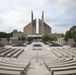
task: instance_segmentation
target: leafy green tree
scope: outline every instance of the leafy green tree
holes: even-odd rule
[[[56,41],[57,41],[57,34],[54,34],[53,36],[53,40]]]
[[[1,42],[1,37],[0,40]]]
[[[76,32],[73,37],[74,42],[76,43]]]
[[[10,38],[11,37],[7,37],[7,40],[9,44]]]
[[[42,37],[42,40],[45,41],[49,41],[49,35],[48,34],[44,34]]]
[[[72,35],[70,35],[73,39],[73,37],[76,32],[76,25],[72,27],[71,27],[69,31],[69,33]]]
[[[57,41],[57,34],[53,34],[52,37],[52,41]]]
[[[68,30],[65,34],[65,37],[64,39],[67,43],[69,36],[69,32]]]
[[[53,41],[53,36],[51,34],[49,37],[50,42],[51,41]]]
[[[22,33],[20,30],[19,33]]]
[[[49,36],[49,40],[52,41],[57,41],[57,35],[55,34],[53,34]]]
[[[18,33],[18,31],[19,30],[15,29],[11,32],[16,33]]]
[[[33,40],[33,38],[32,37],[28,37],[27,40],[29,42]]]
[[[68,37],[66,37],[63,39],[67,42],[68,41]]]
[[[66,31],[65,36],[64,38],[66,42],[67,42],[69,38],[73,38],[74,40],[74,38],[76,34],[75,35],[76,31],[76,25],[72,27],[68,30],[70,31]]]
[[[49,36],[49,40],[52,41],[57,41],[57,34],[53,34]]]
[[[7,33],[3,32],[0,32],[0,38],[7,38]]]
[[[21,39],[19,35],[18,37],[18,41],[22,40]]]
[[[22,36],[21,35],[21,40],[24,41],[26,40],[26,37]]]
[[[74,34],[75,36],[76,30],[76,26],[74,26],[70,28],[69,31],[66,31],[65,38],[66,40],[70,38],[73,38]]]
[[[64,37],[64,34],[62,34],[62,37]]]

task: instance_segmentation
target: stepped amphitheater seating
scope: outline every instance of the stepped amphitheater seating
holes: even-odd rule
[[[25,75],[28,67],[29,67],[29,66],[31,62],[30,63],[28,59],[23,60],[25,59],[16,59],[24,50],[23,49],[11,48],[0,48],[0,75],[23,75],[24,74]]]
[[[0,47],[0,50],[4,49],[4,47]]]
[[[0,44],[0,47],[4,47],[6,45]]]
[[[25,50],[21,49],[11,48],[2,48],[4,49],[0,49],[0,57],[11,57],[16,58]]]
[[[11,52],[8,54],[7,53],[7,57],[12,57],[12,55],[14,55],[17,51],[18,53],[19,49],[15,49],[15,50]]]
[[[44,61],[45,66],[46,66],[50,73],[50,75],[76,75],[76,48],[70,47],[64,47],[66,46],[62,47],[59,46],[55,47],[49,47],[48,45],[44,46],[46,47],[42,46],[43,47],[42,50],[38,50],[38,55],[40,59]],[[22,49],[18,48],[14,47],[15,48],[8,48],[0,47],[0,75],[26,75],[27,70],[30,65],[31,61],[28,61],[33,59],[37,57],[36,56],[37,51],[32,49],[31,51],[31,49],[32,47],[27,50],[29,51],[25,52],[22,52],[25,50],[21,48]],[[49,50],[49,52],[45,49],[47,49],[47,47],[51,48]],[[52,54],[57,58],[53,59],[54,57],[52,59]],[[51,51],[51,55],[50,57],[50,53]],[[21,56],[21,57],[18,56],[22,55]],[[24,58],[25,56],[25,60]]]
[[[13,57],[16,58],[25,50],[20,50],[14,54]]]
[[[26,60],[27,61],[21,60],[22,61],[15,59],[16,60],[11,60],[13,59],[12,57],[10,61],[10,59],[6,58],[0,58],[0,74],[3,74],[8,75],[6,74],[11,75],[18,75],[23,74],[26,69],[27,71],[27,69],[30,64],[30,62]]]
[[[48,70],[50,71],[51,75],[76,75],[76,48],[70,48],[72,47],[68,48],[58,47],[59,48],[55,47],[57,48],[54,47],[49,49],[51,50],[50,51],[54,54],[56,54],[54,55],[58,58],[55,60],[48,60],[46,59],[44,63]]]

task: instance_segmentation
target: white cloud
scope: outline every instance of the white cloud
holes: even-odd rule
[[[35,11],[34,12],[34,18],[41,18],[42,11],[44,11],[45,17],[44,15],[45,19],[44,19],[46,23],[53,27],[53,32],[59,32],[59,28],[57,30],[57,26],[60,26],[60,28],[62,28],[61,32],[65,32],[65,28],[64,31],[62,27],[65,27],[65,24],[67,29],[74,24],[75,26],[76,22],[76,17],[75,19],[76,13],[76,0],[0,0],[0,31],[12,32],[10,31],[14,29],[14,28],[19,30],[23,30],[23,27],[28,24],[31,20],[31,10]]]

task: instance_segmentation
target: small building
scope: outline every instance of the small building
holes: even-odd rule
[[[1,44],[6,45],[7,44],[11,44],[12,43],[11,40],[7,41],[7,38],[1,38],[0,43]]]
[[[10,38],[10,39],[12,42],[12,44],[17,43],[18,43],[18,38],[20,37],[21,39],[22,36],[27,37],[27,35],[23,33],[13,33],[13,37]]]
[[[68,39],[67,43],[64,39],[65,38],[57,38],[59,39],[55,42],[61,45],[71,45],[75,44],[74,40],[72,39]]]

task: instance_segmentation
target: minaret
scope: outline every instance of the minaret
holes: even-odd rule
[[[31,23],[32,33],[33,35],[33,11],[31,11]]]
[[[42,11],[42,21],[44,21],[44,11]]]
[[[44,11],[42,11],[42,34],[44,34]]]
[[[31,11],[31,21],[33,21],[33,11]]]

